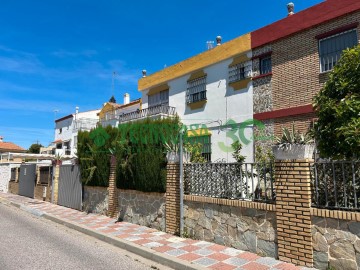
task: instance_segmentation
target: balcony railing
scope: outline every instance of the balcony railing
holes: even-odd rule
[[[75,120],[75,125],[74,123],[73,129],[74,131],[83,130],[88,131],[96,127],[98,122],[98,120],[96,119],[77,119],[79,120]]]
[[[148,117],[165,115],[163,116],[174,116],[176,112],[176,111],[175,107],[168,106],[162,105],[158,105],[156,106],[150,107],[145,109],[139,110],[124,114],[118,116],[119,122],[125,122],[144,118]]]

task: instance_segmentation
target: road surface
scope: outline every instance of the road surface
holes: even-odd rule
[[[169,268],[160,265],[118,248],[85,235],[66,227],[32,215],[14,207],[4,205],[0,203],[0,270],[17,270],[22,269],[26,270],[45,269],[53,270],[62,269],[84,269],[109,270],[116,269],[133,270],[154,269],[169,270]]]

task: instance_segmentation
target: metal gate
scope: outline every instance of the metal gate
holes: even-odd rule
[[[18,194],[22,196],[31,197],[29,198],[34,198],[34,191],[36,180],[36,164],[23,164],[20,166],[19,185],[19,190]]]
[[[80,179],[80,171],[78,165],[60,165],[60,170],[58,188],[58,204],[67,207],[75,209],[81,210],[82,202],[82,185]]]

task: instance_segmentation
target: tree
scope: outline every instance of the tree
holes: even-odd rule
[[[110,99],[109,98],[109,102],[114,103],[116,103],[116,100],[114,96],[112,95]]]
[[[321,157],[339,159],[348,158],[346,159],[360,158],[360,44],[352,49],[348,49],[343,52],[342,56],[329,75],[329,79],[321,90],[314,98],[314,106],[318,119],[314,127],[314,134]]]
[[[38,143],[33,143],[35,144],[32,144],[29,148],[27,152],[30,153],[36,153],[36,154],[40,153],[40,148],[44,146]]]

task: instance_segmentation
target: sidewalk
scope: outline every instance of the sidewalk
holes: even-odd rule
[[[253,253],[243,251],[203,241],[181,238],[153,229],[146,227],[125,222],[118,222],[114,219],[104,216],[93,214],[88,214],[76,210],[29,198],[0,192],[0,203],[9,204],[36,215],[67,226],[74,229],[144,257],[175,269],[193,269],[250,270],[287,269],[291,270],[302,269],[310,269],[303,267],[297,267],[291,264],[282,262],[268,257],[261,257]]]

